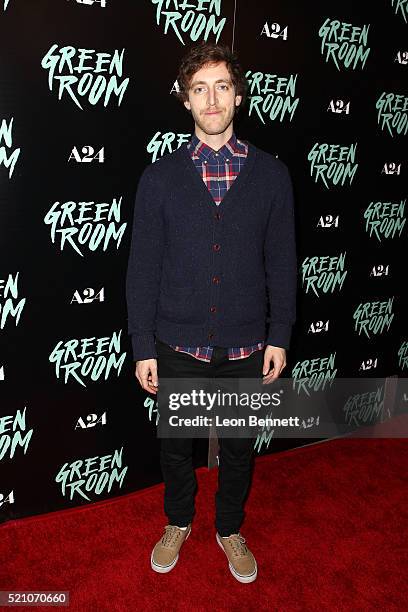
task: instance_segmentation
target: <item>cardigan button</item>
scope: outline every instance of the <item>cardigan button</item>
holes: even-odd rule
[[[218,251],[220,250],[220,245],[218,244],[214,244],[213,246],[213,250]]]
[[[219,212],[217,212],[214,214],[214,218],[217,220],[220,220],[221,216]]]
[[[218,284],[220,282],[220,278],[218,276],[214,276],[212,279],[213,283]]]
[[[214,306],[213,305],[210,309],[211,312],[216,312],[216,307]]]
[[[213,338],[214,334],[213,333],[209,333],[208,336],[209,339]]]

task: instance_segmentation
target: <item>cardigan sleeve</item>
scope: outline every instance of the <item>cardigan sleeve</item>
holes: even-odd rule
[[[291,178],[287,166],[281,162],[274,188],[275,195],[268,222],[264,246],[266,281],[269,295],[270,309],[270,320],[266,343],[274,346],[289,349],[292,327],[296,319],[297,258],[296,253],[293,190]]]
[[[162,268],[162,263],[164,244],[164,225],[160,197],[157,191],[157,179],[152,181],[148,166],[141,175],[136,194],[131,242],[126,279],[126,294],[128,314],[128,330],[132,340],[133,360],[140,360],[157,357],[154,334],[157,306]]]

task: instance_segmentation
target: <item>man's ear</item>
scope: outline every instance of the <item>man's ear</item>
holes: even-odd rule
[[[241,95],[237,95],[236,97],[235,95],[235,105],[238,106],[240,105],[242,100],[242,96]]]
[[[185,101],[184,102],[185,107],[189,110],[191,110],[191,106],[189,101],[187,100]]]

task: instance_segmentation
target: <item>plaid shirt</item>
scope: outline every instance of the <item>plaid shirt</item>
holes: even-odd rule
[[[217,152],[200,140],[194,133],[187,146],[196,167],[213,198],[216,205],[218,206],[244,164],[247,156],[248,146],[243,142],[238,140],[233,132],[230,140],[221,147]],[[176,351],[188,353],[199,360],[207,362],[211,361],[213,350],[212,346],[197,347],[170,345]],[[261,342],[247,347],[228,347],[228,359],[233,360],[245,358],[251,355],[254,351],[263,349],[265,342]]]

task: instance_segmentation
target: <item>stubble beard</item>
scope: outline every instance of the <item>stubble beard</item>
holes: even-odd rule
[[[220,134],[226,131],[232,121],[234,117],[234,111],[227,116],[222,112],[224,116],[223,120],[219,123],[219,116],[216,114],[217,120],[213,122],[216,124],[212,129],[211,127],[213,120],[210,118],[206,118],[205,113],[198,115],[200,116],[193,115],[195,122],[198,126],[205,134],[212,135]]]

